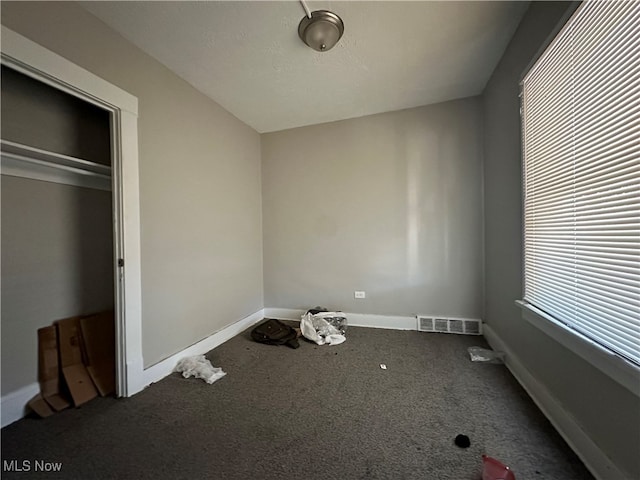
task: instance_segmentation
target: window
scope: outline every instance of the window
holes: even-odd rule
[[[583,2],[559,33],[524,77],[522,83],[522,120],[524,175],[524,304],[579,337],[595,343],[636,366],[640,366],[640,2],[591,2]]]

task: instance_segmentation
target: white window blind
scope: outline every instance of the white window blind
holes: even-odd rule
[[[640,366],[640,2],[588,1],[582,3],[557,36],[525,76],[522,83],[522,116],[524,168],[524,232],[525,254],[524,300],[561,323]]]

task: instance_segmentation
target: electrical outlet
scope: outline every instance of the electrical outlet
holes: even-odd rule
[[[357,299],[362,299],[366,298],[366,292],[364,291],[355,291],[354,293],[354,297]]]

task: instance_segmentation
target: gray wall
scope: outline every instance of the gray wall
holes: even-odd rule
[[[111,197],[109,192],[1,175],[1,248],[2,386],[3,395],[37,380],[37,329],[61,318],[112,309],[114,300],[113,281],[113,261]]]
[[[479,97],[284,131],[262,135],[265,307],[302,309],[320,305],[355,313],[394,315],[434,314],[479,318],[482,314],[482,160],[481,105]],[[354,301],[354,290],[366,290],[367,299]]]
[[[107,165],[111,165],[110,124],[109,113],[95,106],[6,67],[2,66],[1,88],[2,94],[1,110],[2,114],[2,139],[8,140],[30,146]]]
[[[568,2],[533,2],[483,93],[485,138],[484,172],[485,182],[485,313],[487,322],[516,354],[526,367],[547,389],[616,465],[630,473],[628,478],[640,478],[640,462],[636,446],[640,435],[640,399],[521,318],[520,310],[513,303],[522,296],[522,221],[520,133],[518,83],[522,73],[568,7]]]
[[[263,307],[262,271],[262,238],[259,134],[189,85],[152,58],[142,52],[73,2],[1,2],[3,24],[134,95],[139,99],[139,147],[142,277],[142,329],[144,365],[149,366]],[[3,366],[17,361],[5,355],[3,349]],[[5,327],[3,317],[3,337],[13,333]],[[24,378],[22,384],[32,383],[36,378]]]
[[[518,76],[568,5],[534,2],[484,92],[482,104],[473,99],[265,135],[262,139],[263,170],[261,185],[260,136],[73,3],[2,2],[2,23],[139,97],[139,118],[144,362],[147,366],[264,306],[302,308],[319,303],[353,312],[409,315],[414,313],[480,316],[482,312],[482,174],[485,178],[485,318],[524,363],[618,466],[639,477],[640,467],[632,439],[637,439],[640,411],[637,398],[524,321],[513,302],[521,296],[521,216]],[[19,364],[3,342],[18,334],[2,315],[2,374]],[[264,199],[264,283],[267,287],[263,302],[261,186]],[[21,193],[24,188],[6,188],[3,178],[3,235],[5,228],[4,195]],[[7,381],[10,389],[35,381],[33,377]],[[484,111],[485,142],[483,171],[481,146],[482,106]],[[368,299],[356,302],[352,296],[355,289],[367,291]]]

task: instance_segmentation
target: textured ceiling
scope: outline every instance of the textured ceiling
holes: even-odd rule
[[[297,34],[297,25],[305,13],[298,1],[222,2],[109,2],[81,2],[82,6],[246,123],[261,133],[419,106],[479,94],[483,89],[527,7],[529,2],[477,2],[311,1],[307,3],[311,10],[330,9],[342,17],[346,31],[338,45],[328,52],[315,52],[302,43]]]

